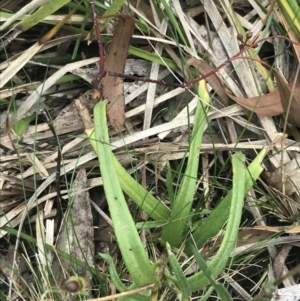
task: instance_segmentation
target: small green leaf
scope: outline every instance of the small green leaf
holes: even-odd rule
[[[126,286],[124,285],[119,276],[112,258],[109,254],[101,253],[98,254],[108,263],[109,267],[109,272],[112,282],[120,292],[123,292],[127,290]]]
[[[230,295],[224,286],[216,282],[214,278],[212,276],[209,268],[205,261],[194,246],[192,246],[193,254],[200,268],[203,272],[211,284],[218,294],[221,300],[224,301],[232,301],[232,299]]]
[[[18,135],[18,137],[22,137],[22,136],[29,126],[32,121],[35,120],[36,116],[35,115],[31,115],[31,116],[26,117],[17,121],[13,126],[12,128],[16,135]]]

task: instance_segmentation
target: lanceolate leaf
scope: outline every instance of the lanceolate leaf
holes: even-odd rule
[[[280,100],[280,96],[278,91],[277,91],[263,95],[253,97],[249,98],[237,97],[233,95],[227,90],[226,91],[227,93],[230,98],[243,107],[258,114],[265,116],[275,116],[279,115],[283,113],[283,109]]]
[[[206,81],[200,81],[198,91],[199,99],[195,115],[195,120],[191,138],[188,161],[179,192],[174,201],[169,222],[163,231],[162,240],[169,243],[172,246],[178,247],[182,240],[183,234],[187,226],[187,222],[189,218],[190,212],[195,191],[199,162],[200,148],[206,122],[207,106],[210,100],[210,97],[206,89]]]
[[[102,101],[97,104],[94,109],[95,135],[96,139],[89,139],[94,149],[98,156],[103,184],[116,237],[123,259],[135,285],[139,286],[143,286],[154,283],[158,285],[158,281],[154,273],[154,266],[151,266],[135,226],[133,219],[129,210],[120,186],[114,165],[112,152],[110,147],[106,115],[106,101]],[[92,130],[86,130],[90,138]]]

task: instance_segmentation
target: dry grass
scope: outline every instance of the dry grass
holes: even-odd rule
[[[86,140],[83,123],[73,100],[79,98],[92,114],[93,103],[89,85],[97,72],[98,52],[97,43],[88,44],[83,39],[92,27],[92,20],[79,10],[69,20],[66,26],[50,40],[41,46],[37,41],[44,33],[48,32],[70,9],[65,7],[21,34],[5,47],[1,55],[2,80],[0,93],[1,107],[0,167],[1,209],[0,223],[2,247],[0,261],[2,300],[9,294],[11,300],[40,300],[46,288],[56,290],[68,276],[62,272],[67,269],[63,262],[55,263],[62,266],[53,272],[55,256],[50,246],[57,244],[58,220],[56,162],[59,151],[62,156],[60,191],[65,221],[73,196],[75,179],[80,168],[87,172],[84,191],[88,191],[101,218],[94,212],[94,220],[89,219],[83,227],[95,227],[92,241],[87,241],[94,253],[98,277],[90,270],[85,276],[91,287],[88,296],[77,296],[82,300],[115,294],[117,290],[107,277],[107,265],[97,256],[98,252],[111,252],[124,283],[128,278],[114,242],[99,171],[97,157]],[[258,151],[283,133],[288,135],[264,161],[266,170],[277,169],[279,186],[271,187],[270,180],[275,174],[266,174],[245,197],[245,208],[240,233],[240,242],[229,266],[222,276],[231,295],[246,300],[260,292],[267,280],[279,279],[299,263],[297,230],[290,235],[277,226],[285,226],[287,230],[298,220],[300,204],[298,183],[299,128],[284,129],[284,116],[263,116],[247,110],[232,101],[226,104],[211,90],[211,102],[208,117],[209,122],[202,143],[198,185],[195,194],[194,213],[213,208],[231,186],[231,169],[228,158],[232,151],[244,153],[249,163]],[[138,9],[132,4],[126,3],[124,10],[131,12],[138,21],[129,52],[125,73],[178,83],[187,82],[196,77],[196,71],[185,64],[189,57],[203,59],[215,69],[240,51],[237,30],[242,27],[259,39],[274,36],[277,32],[274,23],[266,22],[267,13],[252,1],[217,1],[205,0],[205,5],[181,7],[178,1],[174,0],[172,12],[177,24],[161,18],[154,6],[142,1]],[[145,187],[169,206],[169,197],[166,192],[167,180],[166,166],[170,161],[173,177],[174,192],[180,186],[182,170],[189,148],[190,132],[198,99],[196,88],[169,87],[141,81],[126,81],[124,86],[125,106],[125,128],[120,134],[110,127],[112,149],[121,163]],[[223,83],[235,96],[248,98],[271,92],[276,84],[267,70],[250,60],[237,59],[229,63],[217,72]],[[282,40],[276,38],[260,44],[258,54],[251,48],[247,55],[265,60],[280,70],[289,82],[295,77],[297,58],[292,49],[282,51]],[[149,248],[149,256],[154,260],[162,255],[155,231],[141,230],[141,239]],[[59,145],[41,114],[40,109],[47,109],[52,119]],[[167,286],[163,286],[158,300],[175,300],[175,293]],[[29,125],[19,137],[16,133],[15,122],[27,117]],[[67,292],[49,294],[46,300],[73,300]],[[299,273],[283,279],[283,286],[299,284]],[[143,221],[146,217],[128,202],[137,222]],[[13,5],[7,2],[1,4],[2,10],[16,12]],[[111,36],[111,23],[103,33],[105,43]],[[283,167],[288,165],[290,169],[286,172],[294,185],[284,179]],[[242,254],[237,253],[242,244],[250,244]],[[9,35],[7,27],[1,34],[4,42]],[[176,24],[181,28],[186,45],[176,29]],[[16,7],[22,7],[26,1],[16,1]],[[87,265],[92,265],[91,259],[83,258]],[[69,269],[78,274],[75,264]],[[276,15],[275,19],[281,16],[275,5]],[[263,0],[262,5],[268,9],[268,2]],[[194,297],[199,297],[205,292],[199,291]],[[253,225],[260,225],[261,229],[254,229]],[[73,213],[75,224],[78,213]],[[72,238],[77,228],[73,225]],[[185,269],[190,264],[182,262]],[[11,229],[19,229],[18,235]],[[71,61],[72,53],[77,57]],[[146,22],[149,31],[144,30]]]

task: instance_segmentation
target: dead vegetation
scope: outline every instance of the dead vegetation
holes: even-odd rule
[[[0,158],[1,211],[0,220],[2,249],[0,258],[1,300],[88,300],[113,295],[121,291],[112,278],[111,266],[99,256],[99,252],[111,254],[123,284],[130,283],[130,277],[118,248],[105,196],[97,155],[87,139],[85,129],[94,128],[93,108],[102,99],[108,99],[108,125],[111,147],[117,159],[136,180],[168,208],[173,208],[171,192],[176,195],[180,189],[189,153],[196,108],[199,102],[197,78],[205,78],[210,97],[206,128],[203,137],[189,230],[184,238],[177,254],[185,276],[193,275],[200,267],[183,254],[184,246],[201,220],[210,214],[231,188],[232,168],[229,159],[233,152],[245,154],[248,165],[258,152],[275,141],[275,146],[263,162],[264,172],[245,196],[244,210],[236,247],[232,252],[229,263],[218,279],[230,293],[231,298],[247,300],[266,290],[264,284],[271,282],[276,284],[268,299],[282,293],[279,288],[291,286],[296,297],[299,289],[299,234],[299,143],[299,46],[297,33],[291,31],[281,6],[272,1],[191,1],[151,2],[143,1],[122,3],[116,8],[117,2],[96,7],[100,18],[101,38],[106,58],[99,63],[99,36],[94,32],[89,1],[53,1],[58,8],[47,13],[36,22],[31,18],[45,2],[19,16],[17,12],[26,7],[27,1],[1,2],[0,26],[2,39],[0,86],[1,115]],[[162,223],[151,226],[147,215],[131,199],[127,199],[129,209],[140,232],[140,238],[151,261],[167,265],[161,241]],[[222,231],[206,240],[200,252],[206,259],[215,255],[223,239]],[[161,276],[161,286],[155,300],[175,300],[182,293]],[[201,289],[190,295],[197,300],[207,292]],[[106,72],[95,85],[102,63]],[[69,281],[66,285],[65,280],[74,275],[84,277]],[[79,295],[71,295],[72,289],[82,291]],[[13,16],[17,17],[10,24],[6,23]],[[219,298],[213,292],[210,299]],[[48,121],[42,113],[47,111]]]

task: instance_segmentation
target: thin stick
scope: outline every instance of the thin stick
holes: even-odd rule
[[[240,51],[233,56],[222,63],[213,70],[189,82],[180,84],[181,83],[168,83],[163,80],[155,80],[141,77],[122,74],[109,71],[105,72],[110,76],[121,77],[121,78],[140,81],[159,84],[157,85],[162,85],[175,87],[188,88],[202,80],[207,78],[212,75],[215,75],[217,71],[218,71],[225,66],[234,60],[239,59],[246,59],[259,62],[262,64],[271,68],[268,64],[263,61],[250,57],[244,56],[240,56],[244,53],[250,49],[255,48],[262,42],[272,39],[274,37],[269,37],[253,42],[252,40],[251,44],[242,43],[241,45],[243,46]],[[277,38],[282,38],[296,45],[300,45],[300,44],[291,40],[284,36],[277,36]]]
[[[97,38],[99,50],[99,72],[96,78],[92,80],[92,86],[96,89],[101,89],[101,79],[107,75],[127,79],[153,83],[161,85],[177,87],[188,88],[202,80],[214,74],[232,61],[236,59],[240,59],[244,58],[248,59],[257,60],[252,58],[246,57],[241,57],[242,54],[252,48],[256,48],[261,42],[266,41],[271,39],[272,37],[265,38],[257,41],[258,36],[257,34],[248,45],[248,37],[245,42],[240,40],[242,46],[239,52],[232,57],[228,59],[213,70],[204,75],[193,80],[187,83],[181,83],[183,84],[175,83],[168,83],[163,80],[157,80],[149,79],[141,77],[128,75],[104,70],[104,52],[101,34],[95,5],[94,0],[90,0],[90,4],[92,9],[93,15],[93,21]],[[299,45],[299,43],[292,41],[284,36],[277,36],[277,38],[283,38],[290,41],[291,43]],[[273,6],[276,0],[273,0],[272,4]],[[268,65],[262,61],[264,65]]]
[[[213,75],[222,68],[232,61],[236,59],[242,59],[241,54],[252,48],[255,48],[261,40],[260,41],[253,43],[249,45],[245,44],[243,44],[244,47],[236,54],[232,57],[228,59],[213,70],[202,76],[191,81],[187,83],[180,84],[172,83],[168,83],[163,80],[157,80],[147,79],[139,77],[126,75],[118,73],[116,73],[108,71],[107,74],[110,76],[115,76],[128,79],[136,80],[140,80],[145,82],[154,83],[161,85],[179,87],[183,88],[187,88],[212,75]]]
[[[57,146],[57,158],[56,175],[56,179],[57,205],[58,209],[57,210],[57,215],[58,225],[62,219],[62,198],[60,188],[60,183],[61,163],[62,157],[61,153],[60,142],[58,135],[57,135],[53,125],[52,119],[50,114],[47,110],[43,109],[41,111],[45,118],[49,128],[55,138]],[[59,230],[59,225],[58,228]]]
[[[90,299],[86,301],[106,301],[126,296],[129,296],[145,290],[150,289],[154,287],[154,284],[150,284],[150,285],[145,286],[141,288],[139,288],[126,292],[124,292],[116,294],[109,296],[94,299]]]
[[[90,4],[92,9],[92,14],[94,27],[96,34],[98,43],[99,53],[99,71],[97,76],[92,82],[93,87],[96,89],[100,89],[101,87],[101,81],[104,76],[105,78],[106,72],[104,68],[104,50],[102,42],[102,38],[97,14],[95,4],[94,5],[94,0],[90,0]]]
[[[6,113],[6,129],[8,137],[15,152],[19,159],[19,153],[16,147],[12,137],[11,136],[11,130],[9,120],[9,114],[13,99],[13,97],[11,97]],[[21,161],[20,162],[21,164]]]
[[[243,53],[252,48],[257,44],[255,42],[255,45],[250,45],[246,47],[243,47],[239,52],[229,59],[228,59],[213,70],[202,76],[191,81],[187,83],[180,84],[172,83],[168,83],[163,80],[159,80],[147,79],[135,76],[131,76],[123,74],[111,72],[109,71],[106,73],[110,76],[115,76],[128,79],[139,80],[146,82],[159,84],[160,85],[171,86],[176,87],[187,88],[210,76],[213,75],[222,68],[232,61],[236,59],[241,59],[245,57],[240,57],[242,53]]]

